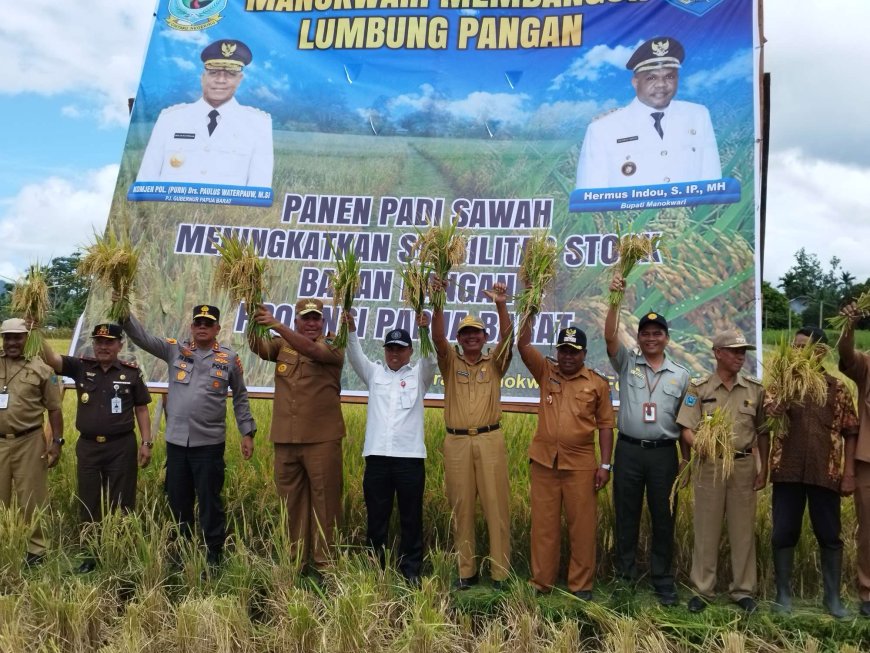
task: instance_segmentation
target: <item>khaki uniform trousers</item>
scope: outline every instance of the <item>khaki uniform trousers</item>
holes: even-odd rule
[[[596,555],[597,507],[594,486],[595,470],[561,470],[547,467],[532,460],[530,469],[531,489],[531,553],[532,583],[537,589],[547,591],[555,585],[559,569],[561,537],[561,512],[564,505],[569,535],[570,557],[567,575],[567,585],[570,592],[592,589]]]
[[[756,590],[757,580],[755,537],[756,493],[752,488],[757,473],[755,459],[752,455],[735,460],[732,474],[727,481],[723,481],[720,473],[714,482],[714,471],[722,464],[718,461],[709,461],[698,463],[693,471],[694,483],[694,546],[690,579],[697,593],[708,599],[714,599],[723,516],[727,522],[733,577],[729,590],[730,597],[734,601],[753,596]]]
[[[870,601],[870,462],[855,460],[856,474],[856,490],[854,494],[855,510],[858,524],[857,535],[857,575],[859,598],[861,602]]]
[[[507,578],[510,565],[510,528],[509,501],[510,493],[507,466],[507,454],[501,429],[491,432],[473,436],[446,434],[443,447],[445,480],[448,499],[452,510],[454,543],[459,559],[459,574],[461,578],[469,578],[477,573],[475,526],[476,500],[479,496],[489,534],[491,574],[493,580],[503,580]]]
[[[328,564],[330,556],[329,546],[334,542],[335,529],[340,524],[342,509],[342,441],[338,439],[320,443],[302,444],[274,443],[274,473],[277,493],[286,503],[289,537],[296,548],[290,553],[304,563],[310,558],[316,568],[322,568]]]
[[[43,457],[46,452],[45,439],[41,428],[28,435],[13,439],[0,439],[0,504],[7,507],[12,503],[13,486],[18,505],[22,510],[27,521],[31,521],[34,512],[46,505],[48,493],[47,488],[47,470],[46,461]],[[45,553],[48,544],[37,521],[33,525],[27,549],[28,553],[40,555]]]

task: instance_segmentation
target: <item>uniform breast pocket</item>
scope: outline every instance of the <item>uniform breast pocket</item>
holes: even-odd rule
[[[642,388],[647,386],[646,379],[642,372],[637,367],[633,372],[628,375],[628,384],[633,387],[638,388]]]
[[[182,384],[189,384],[192,370],[192,364],[182,360],[174,360],[170,372],[171,375],[170,382]]]
[[[573,410],[575,417],[581,418],[590,416],[595,414],[595,406],[597,397],[594,392],[584,392],[575,393]]]
[[[293,372],[298,362],[298,357],[287,354],[282,352],[277,359],[275,371],[276,376],[281,377],[287,377]]]
[[[754,432],[754,427],[756,416],[756,406],[740,406],[738,410],[737,422],[751,432]]]
[[[219,369],[212,368],[209,372],[209,380],[208,389],[210,392],[227,395],[228,379],[229,372]]]
[[[402,409],[410,409],[414,404],[417,396],[418,386],[416,378],[410,378],[404,379],[400,382],[400,404]]]

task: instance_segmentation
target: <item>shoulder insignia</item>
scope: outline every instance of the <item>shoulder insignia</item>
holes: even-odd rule
[[[709,376],[705,376],[707,377],[698,377],[691,379],[691,385],[697,387],[698,387],[704,384],[709,378]]]
[[[689,392],[686,396],[684,400],[684,404],[689,407],[695,406],[698,398],[696,394]]]
[[[189,103],[179,103],[177,104],[168,106],[161,111],[161,114],[166,113],[170,113],[176,111],[189,105]]]
[[[606,373],[596,368],[587,368],[589,369],[595,374],[601,377],[609,386],[610,380]]]
[[[119,358],[118,360],[121,365],[130,368],[135,369],[139,369],[137,364],[135,362],[131,361],[124,360]]]
[[[80,359],[81,361],[91,363],[97,363],[98,361],[93,357],[81,356]]]
[[[762,382],[760,378],[753,376],[748,375],[744,375],[745,380],[758,385],[762,385]]]
[[[597,115],[590,120],[593,122],[609,115],[623,108],[624,107],[614,107]]]
[[[177,344],[178,341],[174,338],[165,338],[165,341],[169,344]]]
[[[243,367],[243,365],[240,357],[237,353],[235,360],[235,363],[238,368],[242,373],[244,372]]]
[[[271,115],[267,112],[257,107],[249,105],[238,105],[242,108],[253,113],[258,114],[262,117],[265,117],[271,120]]]

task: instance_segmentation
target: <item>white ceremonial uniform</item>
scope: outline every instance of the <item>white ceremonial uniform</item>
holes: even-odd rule
[[[714,179],[721,178],[721,166],[715,135],[707,108],[699,104],[672,100],[666,108],[658,110],[644,104],[635,98],[630,104],[593,120],[587,128],[578,163],[576,188],[591,188],[637,186]],[[662,110],[661,124],[664,136],[660,137],[654,127],[654,119],[650,114]]]
[[[137,181],[175,181],[185,183],[207,183],[225,185],[272,187],[273,160],[272,123],[270,115],[256,108],[239,104],[234,98],[218,107],[218,123],[212,134],[208,132],[209,114],[214,108],[201,98],[196,102],[171,106],[161,112],[153,128],[137,177]]]

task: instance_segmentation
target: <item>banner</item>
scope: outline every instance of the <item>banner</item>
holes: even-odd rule
[[[403,304],[398,269],[429,222],[456,219],[468,238],[467,261],[452,274],[446,311],[450,338],[467,312],[479,314],[494,338],[498,317],[485,291],[502,280],[512,295],[520,290],[517,272],[528,237],[548,229],[561,248],[558,277],[534,326],[533,342],[551,355],[558,329],[575,324],[589,335],[587,365],[611,376],[603,335],[609,281],[618,253],[618,233],[662,234],[665,248],[631,274],[619,326],[624,342],[633,344],[639,317],[653,311],[665,314],[671,326],[670,354],[696,376],[712,369],[711,339],[718,330],[737,327],[752,342],[758,342],[760,284],[756,267],[759,171],[759,40],[757,0],[160,0],[135,104],[110,216],[110,227],[128,229],[143,249],[134,312],[156,335],[186,338],[194,304],[218,304],[224,311],[220,339],[241,353],[250,389],[271,390],[274,368],[252,355],[244,341],[247,313],[210,289],[218,240],[231,232],[253,242],[275,271],[268,299],[277,318],[292,326],[294,303],[302,297],[330,298],[331,240],[338,249],[353,247],[364,267],[358,299],[358,331],[370,356],[380,358],[384,335],[396,326],[415,331],[412,311]],[[517,354],[502,387],[505,401],[536,401],[539,392]],[[91,325],[103,320],[109,297],[93,292],[74,351],[85,352]],[[166,364],[134,350],[150,384],[166,383]],[[362,394],[362,385],[347,365],[342,384],[348,394]],[[326,323],[335,332],[340,316],[327,308]],[[433,397],[444,390],[437,378]]]

